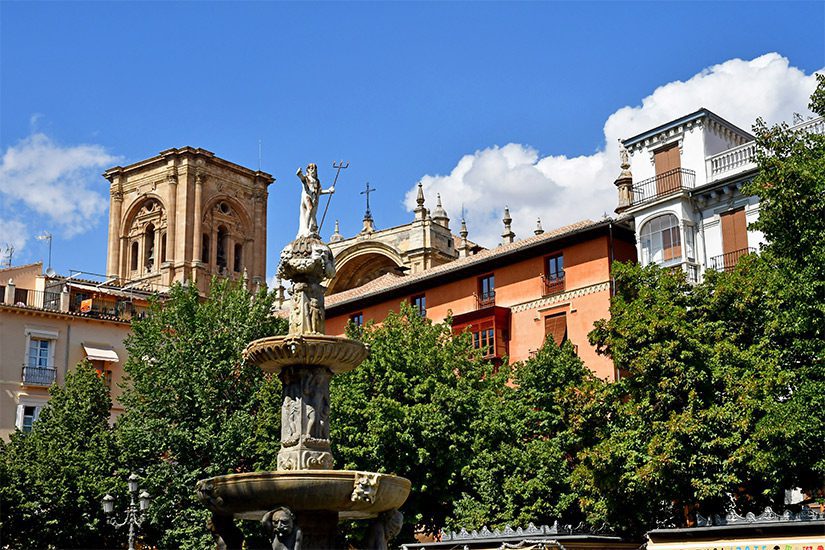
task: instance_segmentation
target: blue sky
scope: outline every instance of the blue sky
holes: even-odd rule
[[[409,222],[409,192],[423,180],[431,208],[439,191],[456,228],[464,205],[471,237],[491,246],[500,230],[500,212],[506,202],[513,213],[517,235],[526,236],[540,215],[545,229],[612,211],[615,201],[615,140],[704,106],[746,128],[761,114],[773,122],[804,112],[815,71],[825,68],[825,2],[452,3],[98,2],[0,2],[0,246],[16,242],[15,265],[46,258],[46,245],[33,237],[45,230],[54,234],[52,265],[62,274],[74,269],[100,273],[105,270],[108,183],[99,175],[106,167],[138,161],[171,147],[196,146],[253,169],[258,167],[258,141],[262,141],[262,169],[278,178],[270,188],[267,273],[274,274],[279,249],[295,235],[299,189],[295,168],[318,162],[322,182],[331,182],[333,160],[350,160],[350,168],[343,172],[328,214],[348,237],[360,230],[365,198],[359,194],[367,181],[378,190],[370,199],[378,228]]]

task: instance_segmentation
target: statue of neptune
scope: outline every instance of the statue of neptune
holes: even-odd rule
[[[318,236],[317,215],[317,210],[321,195],[334,193],[334,185],[326,190],[322,189],[317,173],[317,168],[316,164],[312,163],[307,166],[306,176],[299,167],[296,173],[303,185],[300,207],[299,228],[296,238],[314,236]]]

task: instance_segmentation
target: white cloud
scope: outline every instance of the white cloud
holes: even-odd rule
[[[616,191],[612,183],[619,173],[618,141],[705,107],[747,131],[758,116],[770,123],[791,119],[793,112],[807,113],[809,97],[816,85],[815,77],[791,66],[788,59],[776,53],[770,53],[751,60],[733,59],[706,69],[687,80],[665,84],[643,99],[640,106],[626,106],[613,113],[604,124],[604,146],[594,154],[576,157],[561,155],[542,156],[530,146],[513,143],[500,147],[494,146],[463,156],[448,175],[426,175],[421,178],[429,208],[433,208],[436,192],[441,194],[444,207],[456,222],[464,205],[471,239],[488,247],[500,243],[502,209],[509,205],[515,233],[520,237],[531,235],[539,216],[545,229],[551,229],[586,218],[597,219],[605,212],[612,215],[616,202]],[[411,210],[415,207],[416,187],[406,193],[405,204]]]
[[[109,154],[99,145],[61,146],[43,133],[36,133],[7,148],[0,163],[0,198],[6,211],[22,206],[35,214],[46,218],[45,223],[61,232],[68,238],[89,230],[99,222],[108,206],[105,181],[100,176],[101,170],[117,162],[118,158]]]

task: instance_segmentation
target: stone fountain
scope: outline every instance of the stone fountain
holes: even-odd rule
[[[367,548],[384,549],[400,529],[403,517],[398,510],[410,492],[410,481],[398,476],[370,472],[335,470],[329,435],[329,386],[332,375],[353,370],[368,356],[365,344],[347,338],[324,335],[324,288],[321,283],[336,273],[331,249],[320,240],[316,218],[320,195],[334,193],[334,186],[324,191],[318,178],[316,165],[310,164],[305,175],[299,168],[297,174],[302,183],[299,229],[296,239],[282,250],[278,274],[293,283],[288,335],[262,338],[249,344],[244,352],[245,358],[265,371],[278,374],[283,386],[281,417],[281,442],[276,471],[235,474],[200,480],[197,486],[198,498],[213,514],[209,525],[219,549],[240,549],[243,543],[242,536],[232,519],[253,519],[261,521],[274,550],[303,550],[336,548],[338,520],[369,519]]]

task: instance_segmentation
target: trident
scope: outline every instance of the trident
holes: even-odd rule
[[[333,160],[333,168],[337,169],[336,175],[332,187],[334,188],[337,182],[339,176],[342,169],[346,169],[350,165],[348,160],[345,165],[343,160],[337,163]],[[325,218],[331,199],[332,194],[330,194],[327,201],[318,230],[320,232],[324,222]]]

